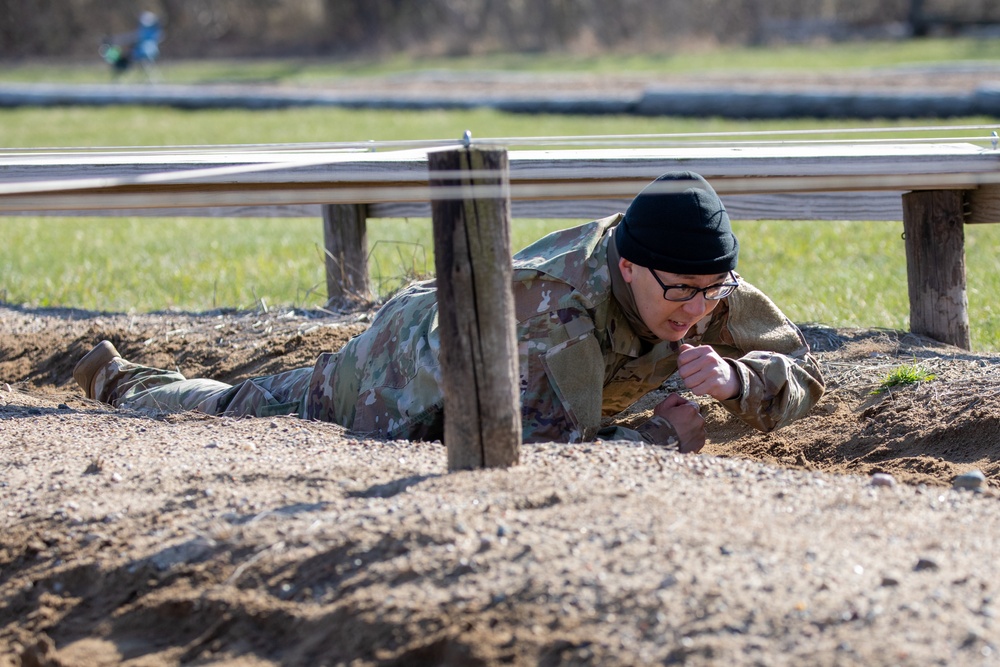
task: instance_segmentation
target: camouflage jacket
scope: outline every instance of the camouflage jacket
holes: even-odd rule
[[[622,218],[618,215],[548,235],[513,256],[513,282],[519,362],[523,441],[590,441],[599,435],[602,418],[622,411],[644,395],[656,389],[676,370],[676,345],[664,341],[652,346],[644,344],[628,323],[612,293],[607,254],[610,231]],[[392,299],[378,312],[370,328],[338,352],[321,354],[313,370],[305,417],[337,422],[357,432],[391,438],[436,439],[443,435],[443,398],[440,387],[436,294],[432,282],[415,284]],[[766,432],[802,416],[822,397],[823,377],[798,329],[758,290],[743,281],[741,287],[694,327],[685,342],[712,345],[721,355],[732,360],[741,380],[741,394],[721,405],[751,425]],[[601,437],[640,439],[643,435],[630,429],[616,428],[600,432]]]

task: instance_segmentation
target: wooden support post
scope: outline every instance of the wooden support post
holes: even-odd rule
[[[521,423],[511,264],[509,170],[506,150],[470,147],[431,152],[428,156],[431,189],[440,340],[441,379],[444,398],[444,441],[448,451],[448,470],[509,466],[518,463],[521,440]]]
[[[336,205],[323,205],[325,261],[328,296],[328,304],[337,306],[369,300],[371,295],[367,258],[367,207],[362,204]]]
[[[966,349],[971,347],[966,286],[966,276],[964,246],[964,195],[962,191],[912,191],[903,196],[903,211],[910,308],[910,325],[911,331]]]

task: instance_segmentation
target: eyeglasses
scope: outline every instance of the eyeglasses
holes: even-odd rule
[[[720,300],[732,294],[740,285],[731,271],[728,276],[730,282],[724,282],[701,288],[689,285],[665,285],[653,269],[649,267],[649,270],[663,290],[664,300],[678,302],[690,301],[699,293],[703,294],[706,300]]]

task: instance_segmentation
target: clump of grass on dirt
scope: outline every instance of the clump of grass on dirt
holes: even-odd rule
[[[936,375],[932,373],[926,368],[919,364],[906,364],[898,367],[889,372],[876,389],[871,392],[874,396],[891,390],[894,387],[917,384],[934,380]]]

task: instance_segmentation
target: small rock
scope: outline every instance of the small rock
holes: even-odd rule
[[[114,483],[120,483],[123,479],[122,475],[117,472],[113,472],[111,476],[111,481]]]
[[[4,383],[3,387],[6,392],[12,393],[13,391],[10,384],[8,383]]]
[[[57,407],[57,409],[62,410],[71,410],[70,406],[64,403],[60,403]]]
[[[900,582],[899,576],[894,573],[888,573],[883,575],[881,582],[881,586],[886,587],[891,587],[898,586]]]
[[[977,492],[981,492],[985,484],[985,475],[979,470],[973,470],[962,474],[955,477],[953,481],[953,488],[960,490],[968,490]]]
[[[914,568],[915,571],[925,571],[929,570],[934,571],[939,569],[939,565],[935,561],[928,558],[920,558]]]
[[[875,473],[871,479],[871,486],[880,487],[892,488],[896,486],[896,482],[894,478],[891,474],[883,473]]]
[[[216,543],[212,540],[202,537],[197,537],[186,542],[168,547],[150,557],[149,561],[160,571],[165,571],[178,564],[200,562],[208,558],[216,547]]]

